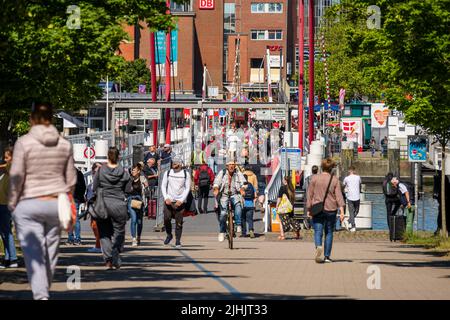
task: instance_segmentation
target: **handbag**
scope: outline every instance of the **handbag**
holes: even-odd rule
[[[327,187],[324,199],[323,200],[323,201],[317,203],[311,206],[311,210],[310,211],[312,216],[314,217],[318,215],[324,211],[324,204],[329,192],[329,189],[332,181],[333,175],[331,175],[330,180]]]
[[[141,210],[143,203],[143,201],[137,200],[136,199],[132,199],[131,202],[131,207],[134,209]]]
[[[196,199],[193,194],[190,190],[186,200],[184,214],[183,212],[183,217],[194,216],[198,215],[199,211],[197,206],[197,202]]]
[[[277,211],[279,214],[283,214],[288,213],[293,211],[293,207],[290,201],[286,195],[287,194],[283,194],[282,198],[279,205],[277,209]]]
[[[102,187],[98,187],[96,192],[96,196],[95,201],[88,206],[88,211],[92,218],[97,219],[103,220],[108,218],[108,216],[103,196],[103,189]]]
[[[61,228],[66,231],[69,231],[76,220],[77,212],[73,197],[70,193],[58,193],[58,216],[60,223]]]

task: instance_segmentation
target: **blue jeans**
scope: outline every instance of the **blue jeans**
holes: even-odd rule
[[[324,257],[330,257],[332,248],[333,238],[333,233],[335,229],[336,221],[336,216],[337,212],[329,212],[325,213],[322,213],[314,217],[312,221],[313,221],[315,245],[315,247],[322,246],[322,240],[323,234],[325,231],[325,244]]]
[[[135,196],[129,196],[127,205],[129,214],[131,219],[130,228],[130,230],[132,238],[136,238],[136,234],[139,238],[141,236],[143,227],[143,210],[133,209],[131,206],[131,200],[137,200],[142,201],[142,197],[137,195]]]
[[[16,250],[15,248],[14,237],[12,233],[11,227],[12,219],[11,214],[6,205],[0,205],[0,232],[2,240],[4,245],[5,255],[5,261],[13,261],[17,260]]]
[[[74,200],[75,205],[77,213],[76,218],[76,222],[73,231],[71,231],[68,235],[68,241],[71,242],[77,241],[81,241],[81,225],[78,213],[79,212],[80,202],[76,200]],[[75,232],[75,237],[74,235]]]
[[[228,198],[221,198],[220,201],[220,213],[218,219],[219,217],[219,232],[222,233],[226,233],[226,224],[227,218],[228,206],[230,199]],[[242,207],[240,201],[237,200],[235,196],[231,196],[231,202],[232,206],[234,209],[234,216],[235,224],[237,225],[241,225],[241,221]]]
[[[254,210],[256,208],[250,207],[244,207],[242,213],[242,235],[246,235],[247,231],[246,225],[248,222],[248,230],[250,231],[254,231],[254,226],[253,222]]]

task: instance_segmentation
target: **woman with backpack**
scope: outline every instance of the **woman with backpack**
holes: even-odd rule
[[[208,206],[208,201],[210,189],[214,182],[215,176],[211,168],[207,165],[205,161],[203,161],[199,168],[194,171],[194,183],[199,193],[198,200],[198,207],[201,214],[207,214]],[[201,206],[203,201],[203,207]]]
[[[282,185],[280,189],[278,194],[277,205],[277,212],[279,216],[281,223],[280,233],[279,240],[285,240],[285,232],[292,230],[296,233],[295,239],[300,239],[300,233],[301,225],[299,220],[294,219],[295,188],[292,182],[292,177],[288,176],[285,176],[282,181]],[[287,205],[284,203],[287,202]]]
[[[147,179],[141,175],[141,164],[135,164],[132,168],[130,178],[126,186],[125,191],[127,198],[127,203],[128,213],[131,219],[130,228],[132,239],[132,246],[135,247],[139,245],[140,243],[143,225],[144,196],[144,191],[147,186]]]

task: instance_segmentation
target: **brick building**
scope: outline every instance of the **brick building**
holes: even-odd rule
[[[177,92],[201,94],[203,78],[203,65],[206,64],[209,74],[207,80],[207,85],[218,86],[221,93],[230,91],[234,82],[239,81],[243,88],[259,83],[259,87],[265,89],[264,83],[267,83],[267,61],[266,50],[267,46],[282,46],[281,73],[283,79],[289,79],[297,68],[296,60],[298,56],[297,37],[297,1],[281,0],[210,0],[208,4],[205,0],[192,0],[186,4],[171,4],[171,14],[177,18],[177,27],[176,36],[172,36],[176,54],[172,84]],[[150,34],[147,28],[126,27],[126,31],[130,34],[132,41],[128,43],[123,43],[120,48],[122,54],[126,59],[131,60],[139,57],[147,60],[150,66]],[[280,51],[271,51],[271,82],[278,82],[280,78]],[[164,83],[163,65],[159,65],[157,73],[161,72],[161,83]],[[323,12],[320,0],[317,6],[319,13]],[[239,58],[236,60],[238,38],[239,40]],[[201,8],[201,5],[209,4],[209,8]],[[330,0],[325,5],[335,2]],[[237,69],[236,64],[239,59],[239,64]],[[318,24],[320,18],[316,18]],[[239,74],[239,80],[235,74]]]

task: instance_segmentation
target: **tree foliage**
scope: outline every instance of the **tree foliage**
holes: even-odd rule
[[[121,87],[121,91],[125,92],[138,92],[138,86],[141,84],[145,84],[149,88],[151,77],[150,71],[145,59],[138,59],[133,61],[123,61],[119,69],[115,78],[116,82],[120,82]]]
[[[0,15],[0,108],[5,109],[29,108],[31,101],[35,99],[48,100],[60,109],[75,109],[85,106],[100,96],[101,92],[98,84],[109,72],[113,73],[117,63],[121,58],[116,56],[120,43],[128,37],[122,26],[128,24],[135,24],[139,21],[145,21],[153,30],[163,30],[173,26],[172,18],[165,14],[166,8],[165,1],[130,0],[109,0],[79,1],[75,3],[80,9],[80,29],[69,28],[67,24],[72,25],[74,14],[66,11],[75,2],[67,0],[57,0],[35,1],[19,0],[15,1],[1,0],[2,9]]]

